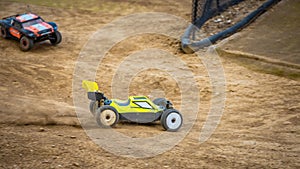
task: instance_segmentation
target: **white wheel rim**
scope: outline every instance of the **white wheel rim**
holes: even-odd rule
[[[166,123],[168,128],[174,130],[174,129],[178,129],[180,126],[182,122],[182,120],[181,116],[177,113],[170,113],[167,117],[166,119]]]
[[[114,124],[116,120],[117,117],[116,116],[115,112],[111,110],[105,110],[101,113],[100,117],[101,115],[100,119],[101,117],[101,123],[106,126],[110,126]]]

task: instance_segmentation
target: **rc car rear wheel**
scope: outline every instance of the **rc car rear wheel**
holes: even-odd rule
[[[28,51],[33,47],[34,43],[35,42],[31,39],[25,36],[23,36],[20,40],[20,49],[23,51]]]
[[[183,120],[182,116],[177,110],[173,109],[167,109],[167,110],[163,112],[161,119],[161,124],[165,130],[172,132],[178,131],[179,129],[182,125]]]
[[[5,27],[1,27],[0,33],[1,37],[5,38],[9,38],[8,37],[7,31]]]
[[[107,105],[104,105],[97,110],[96,117],[97,124],[101,127],[107,128],[110,127],[114,127],[117,123],[119,120],[119,115],[115,108],[112,107]]]
[[[61,33],[59,31],[55,31],[49,39],[52,45],[56,45],[60,43],[61,43],[62,39]]]
[[[90,110],[90,111],[93,115],[94,117],[96,114],[97,110],[99,107],[99,101],[91,101],[89,106]]]

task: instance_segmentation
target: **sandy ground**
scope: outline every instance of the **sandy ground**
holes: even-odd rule
[[[227,96],[225,110],[220,124],[212,136],[207,142],[200,144],[199,139],[199,132],[206,118],[211,97],[211,90],[207,73],[200,59],[194,55],[183,54],[179,48],[179,40],[157,35],[143,35],[129,38],[116,45],[108,54],[106,61],[101,64],[107,65],[107,69],[98,72],[104,86],[108,86],[118,63],[128,54],[146,48],[159,48],[176,55],[185,62],[195,75],[200,91],[201,100],[198,118],[189,134],[177,145],[171,150],[154,157],[142,159],[127,158],[114,155],[97,146],[86,134],[78,124],[72,101],[72,82],[74,66],[80,51],[92,33],[116,18],[137,11],[156,11],[174,14],[189,20],[190,2],[177,1],[168,6],[168,1],[162,2],[157,0],[150,3],[132,3],[129,8],[121,12],[116,9],[101,11],[89,11],[84,9],[68,9],[31,5],[32,9],[46,20],[51,20],[57,22],[64,38],[62,43],[54,48],[47,42],[38,44],[32,51],[24,53],[19,50],[17,41],[0,39],[1,58],[0,117],[1,136],[0,149],[0,168],[169,168],[299,168],[300,144],[300,125],[299,120],[300,82],[292,79],[254,71],[243,66],[231,58],[226,57],[221,58],[225,73],[227,84]],[[138,75],[132,82],[130,94],[143,93],[147,96],[155,88],[166,92],[167,97],[175,99],[175,107],[178,106],[180,93],[172,78],[166,77],[164,73],[149,70]],[[120,123],[115,130],[131,137],[148,137],[163,132],[159,124],[146,125],[127,123]],[[4,16],[14,14],[24,10],[24,3],[0,2],[0,15]],[[108,88],[101,89],[110,97],[111,92]],[[119,1],[111,1],[112,5]],[[158,83],[161,79],[165,83]]]

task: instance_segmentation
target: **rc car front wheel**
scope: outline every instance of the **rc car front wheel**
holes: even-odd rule
[[[62,37],[60,32],[59,31],[55,31],[49,38],[50,41],[52,45],[56,45],[60,43],[62,41]]]
[[[105,105],[97,109],[96,118],[97,124],[101,127],[107,128],[110,127],[114,127],[117,123],[119,120],[119,115],[115,108],[112,107],[107,105]]]
[[[25,36],[23,36],[20,40],[20,49],[23,51],[28,51],[33,47],[34,43],[35,42],[31,39]]]
[[[183,120],[182,116],[177,110],[173,109],[167,109],[167,110],[163,112],[161,119],[161,124],[165,130],[172,132],[178,131],[179,129],[182,125]]]
[[[8,38],[8,34],[6,28],[5,27],[1,27],[0,33],[1,37],[6,38]]]

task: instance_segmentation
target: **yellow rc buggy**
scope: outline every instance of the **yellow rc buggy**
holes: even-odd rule
[[[127,100],[109,99],[105,97],[103,93],[99,91],[98,83],[90,81],[83,81],[82,84],[83,88],[87,90],[88,99],[91,100],[90,105],[90,111],[96,119],[97,123],[100,127],[113,127],[117,124],[119,120],[125,120],[140,123],[148,123],[160,120],[161,124],[165,130],[173,132],[178,130],[182,125],[183,119],[181,113],[173,108],[172,103],[164,98],[158,98],[152,101],[145,96],[130,96]]]

